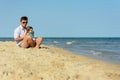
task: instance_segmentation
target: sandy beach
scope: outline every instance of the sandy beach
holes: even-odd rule
[[[16,47],[16,43],[14,42],[0,42],[0,80],[120,80],[120,65],[116,64],[109,63],[98,60],[93,59],[80,55],[75,54],[71,52],[65,50],[61,48],[57,48],[52,46],[48,46],[43,44],[40,49],[34,48],[29,48],[27,49]]]

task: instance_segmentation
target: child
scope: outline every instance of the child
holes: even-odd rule
[[[31,26],[27,26],[27,33],[26,34],[33,38],[34,38],[34,32],[32,27]]]

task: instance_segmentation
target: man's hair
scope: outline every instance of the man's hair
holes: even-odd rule
[[[22,16],[20,20],[20,21],[24,20],[28,20],[28,17],[26,16]]]

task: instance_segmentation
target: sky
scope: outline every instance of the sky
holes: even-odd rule
[[[27,16],[29,20],[28,23],[28,25],[32,26],[34,29],[35,35],[36,37],[40,36],[45,37],[120,37],[120,0],[0,0],[0,37],[13,37],[14,31],[20,24],[20,18],[23,16]]]

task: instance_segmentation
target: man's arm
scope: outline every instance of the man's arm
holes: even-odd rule
[[[24,37],[17,37],[19,38],[14,38],[15,41],[20,41],[24,39]]]
[[[16,30],[15,28],[14,35],[14,39],[15,41],[19,41],[23,40],[24,37],[20,37],[20,31],[18,27]]]

